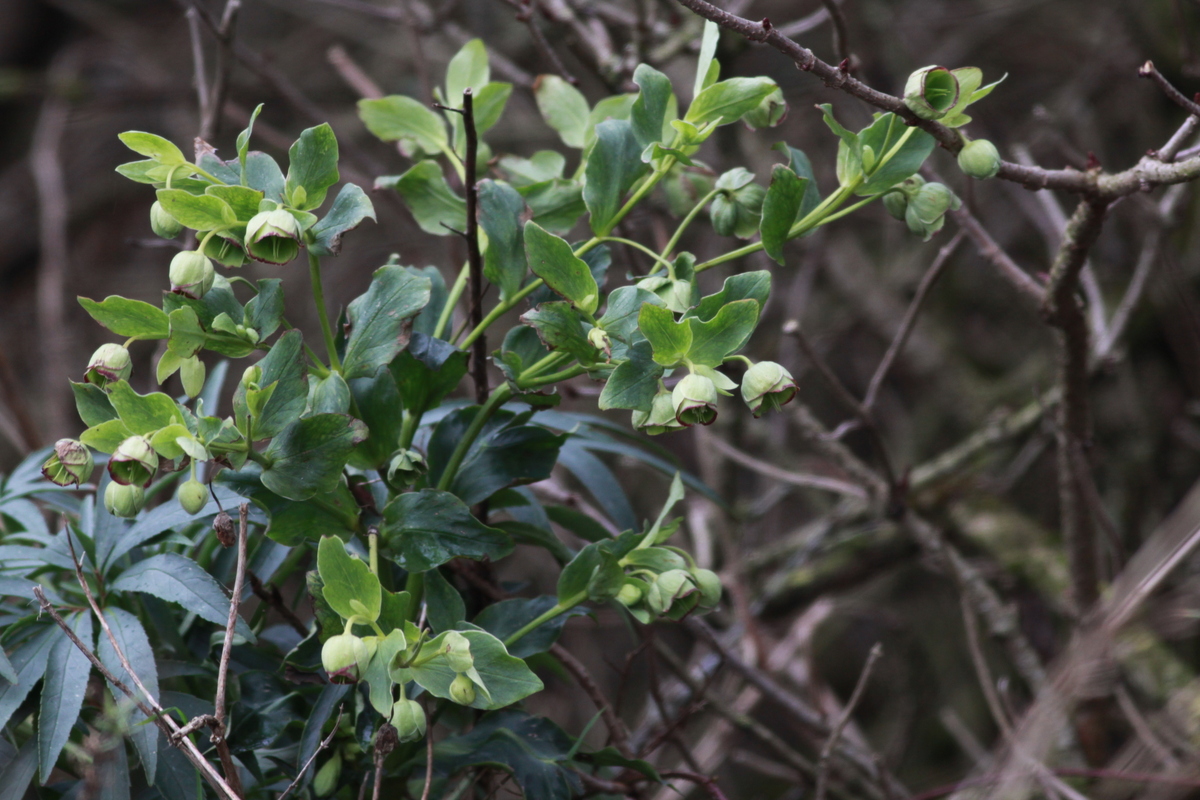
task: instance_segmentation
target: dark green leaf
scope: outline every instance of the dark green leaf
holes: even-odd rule
[[[797,217],[802,219],[820,204],[821,199],[815,176],[810,161],[804,152],[788,145],[784,142],[779,142],[771,148],[779,151],[788,157],[790,167],[799,177],[807,179],[804,197]]]
[[[598,405],[601,410],[617,409],[648,410],[658,389],[659,381],[663,373],[663,367],[654,360],[650,343],[640,342],[628,350],[628,359],[620,363],[609,376],[601,393]]]
[[[528,210],[521,195],[509,185],[487,179],[478,183],[479,223],[487,235],[488,243],[485,255],[484,274],[487,279],[499,288],[501,301],[506,301],[519,290],[527,272],[526,256],[523,238],[523,226]]]
[[[310,378],[309,414],[320,414],[325,413],[344,414],[349,411],[351,399],[350,390],[344,379],[337,373],[332,372],[323,379]]]
[[[497,529],[486,527],[472,516],[467,506],[453,494],[430,489],[398,495],[385,509],[383,531],[387,547],[398,564],[408,571],[428,571],[456,557],[497,560],[511,552],[512,544],[507,535]]]
[[[293,201],[296,188],[303,187],[307,197],[304,203],[292,202],[293,207],[303,210],[315,209],[323,203],[327,190],[339,180],[338,161],[338,145],[333,130],[326,122],[318,126],[304,130],[289,151],[289,168],[285,183],[286,196]]]
[[[552,594],[530,599],[518,598],[500,601],[485,608],[473,619],[473,624],[487,631],[502,641],[555,606],[558,601]],[[548,650],[558,639],[563,627],[570,617],[589,613],[584,608],[576,607],[544,623],[523,636],[509,650],[511,655],[523,658]]]
[[[350,303],[348,310],[350,331],[343,360],[343,374],[346,379],[369,377],[381,366],[390,363],[408,342],[411,326],[405,323],[420,311],[430,300],[431,282],[426,278],[417,277],[401,266],[383,266],[376,271],[368,291]]]
[[[302,353],[302,334],[297,330],[291,330],[282,335],[258,364],[262,369],[261,387],[277,384],[261,415],[254,422],[254,436],[262,438],[274,437],[303,413],[307,403],[307,385],[304,375],[304,365]],[[240,384],[234,399],[235,410],[240,406],[244,409],[244,389]]]
[[[792,226],[797,220],[807,187],[807,180],[800,177],[786,165],[776,165],[773,169],[771,182],[763,201],[760,225],[761,238],[765,252],[780,265],[784,264],[783,247]]]
[[[13,758],[0,769],[0,800],[23,800],[27,795],[28,789],[37,771],[38,761],[38,753],[36,737],[30,737]]]
[[[403,407],[413,414],[421,415],[438,404],[449,393],[455,389],[467,370],[467,354],[447,342],[419,333],[415,333],[404,351],[395,359],[390,368],[403,401]]]
[[[127,659],[130,666],[152,697],[157,701],[159,697],[157,664],[146,633],[137,617],[122,609],[109,606],[104,611],[114,638]],[[159,730],[135,708],[131,711],[133,727],[131,737],[140,756],[147,781],[153,782],[155,778],[158,753]],[[97,654],[100,660],[110,672],[127,686],[134,687],[134,681],[122,665],[107,636],[101,635]],[[109,689],[120,704],[128,703],[123,694],[110,683]]]
[[[341,479],[341,473],[355,445],[366,439],[367,433],[366,426],[360,421],[341,414],[320,414],[293,422],[275,437],[264,453],[270,464],[263,472],[261,478],[263,485],[275,493],[292,500],[305,500],[316,495],[335,491]]]
[[[127,337],[137,337],[143,339],[163,339],[168,337],[169,331],[167,315],[160,309],[147,303],[114,295],[106,298],[101,302],[82,297],[77,298],[79,302],[92,318],[117,335]]]
[[[640,87],[640,93],[631,110],[630,121],[634,135],[639,145],[644,148],[653,143],[662,141],[664,122],[672,95],[672,89],[670,78],[646,64],[640,64],[634,72],[633,81]]]
[[[583,439],[571,437],[560,451],[558,463],[573,474],[579,482],[593,497],[619,530],[633,529],[638,526],[637,518],[622,486],[605,463],[585,448]]]
[[[936,142],[931,135],[919,129],[911,128],[896,115],[889,113],[882,115],[870,126],[858,134],[862,146],[871,148],[877,163],[882,161],[893,149],[898,148],[892,157],[872,172],[865,183],[855,193],[864,196],[883,192],[917,172],[933,150]]]
[[[761,310],[769,295],[771,286],[771,276],[769,271],[759,270],[733,275],[726,279],[720,292],[703,298],[698,305],[689,315],[704,321],[710,320],[729,303],[744,299],[754,299]]]
[[[375,188],[393,188],[402,196],[421,229],[431,234],[443,236],[466,230],[466,202],[450,189],[437,162],[424,159],[399,176],[384,176],[376,180]]]
[[[143,592],[182,606],[185,610],[222,627],[228,623],[229,601],[224,591],[212,576],[194,561],[175,553],[161,553],[138,562],[124,571],[111,585],[114,590]],[[252,637],[249,628],[239,619],[238,631],[242,636]]]
[[[348,383],[358,411],[357,416],[368,426],[368,438],[356,447],[350,458],[350,464],[361,469],[382,469],[398,446],[402,420],[399,410],[404,407],[392,372],[388,369],[380,369],[373,378],[356,379]]]
[[[66,637],[56,625],[40,625],[38,630],[30,634],[9,656],[12,670],[16,672],[17,682],[0,682],[0,726],[5,726],[37,682],[42,679],[51,652],[58,641]]]
[[[278,328],[281,322],[284,309],[284,300],[280,279],[263,279],[258,281],[258,294],[247,303],[244,310],[243,324],[257,331],[261,340],[271,336]]]
[[[93,384],[72,381],[71,385],[80,419],[89,427],[98,425],[117,418],[117,414],[110,401],[106,392]]]
[[[452,629],[466,617],[465,604],[458,590],[454,588],[438,569],[425,571],[425,593],[430,627],[436,634]]]
[[[162,393],[139,395],[124,381],[118,381],[109,388],[109,399],[120,420],[134,434],[143,435],[175,423],[183,423],[183,416],[176,402],[170,397]]]
[[[597,309],[599,301],[599,288],[586,262],[574,255],[572,248],[565,240],[550,233],[532,221],[525,224],[524,240],[527,259],[530,269],[545,281],[549,287],[586,313],[591,314]]]
[[[336,255],[340,252],[342,235],[347,232],[356,228],[366,219],[376,220],[373,204],[360,187],[354,184],[346,184],[341,189],[328,213],[307,232],[312,238],[312,242],[309,246],[311,252],[319,256]]]
[[[46,783],[69,736],[82,707],[91,667],[88,657],[64,635],[57,640],[51,649],[42,689],[37,728],[38,750],[40,765],[40,783]],[[93,644],[91,611],[75,613],[69,621],[76,636],[90,648]]]
[[[286,499],[264,488],[260,481],[261,468],[254,464],[249,464],[240,472],[222,471],[219,479],[249,498],[269,514],[270,520],[266,533],[271,539],[285,546],[296,546],[306,541],[317,541],[323,535],[334,534],[344,537],[349,536],[356,528],[358,509],[357,504],[344,482],[340,482],[335,490],[311,501],[299,502]]]
[[[596,142],[588,157],[585,169],[584,201],[591,215],[590,224],[594,233],[602,236],[608,234],[621,204],[623,195],[648,168],[641,160],[641,151],[630,122],[626,120],[610,120],[600,123],[596,128]]]
[[[578,182],[560,179],[554,179],[520,188],[519,190],[532,213],[532,220],[551,232],[560,235],[565,235],[571,231],[587,211],[583,198],[582,187]]]
[[[351,690],[351,686],[344,684],[331,684],[324,686],[306,721],[297,752],[297,760],[295,764],[297,774],[317,751],[324,737],[323,728],[347,693]],[[313,774],[313,770],[308,770],[305,776],[304,785],[310,782]]]
[[[284,198],[285,186],[285,178],[281,169],[276,161],[268,154],[257,151],[252,151],[248,153],[246,164],[246,183],[250,187],[264,192],[265,198],[278,202],[282,202]]]

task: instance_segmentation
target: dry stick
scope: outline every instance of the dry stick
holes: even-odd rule
[[[706,445],[730,460],[766,476],[791,485],[825,490],[849,496],[866,499],[868,493],[860,486],[850,482],[815,474],[803,473],[787,470],[753,457],[716,436],[710,437]]]
[[[1073,598],[1077,612],[1081,614],[1097,600],[1099,591],[1094,523],[1086,503],[1079,490],[1080,480],[1072,453],[1075,446],[1086,447],[1089,439],[1088,383],[1090,347],[1087,321],[1075,297],[1080,275],[1088,253],[1100,233],[1108,203],[1088,198],[1080,202],[1065,231],[1059,252],[1051,269],[1043,310],[1048,323],[1059,330],[1059,382],[1063,399],[1059,406],[1058,455],[1058,475],[1061,524],[1068,552]]]
[[[210,142],[219,133],[229,81],[229,52],[235,21],[241,6],[241,0],[227,0],[216,32],[217,46],[212,84],[203,107],[199,138]]]
[[[1152,79],[1170,100],[1178,105],[1192,116],[1200,116],[1200,103],[1190,100],[1171,84],[1155,67],[1152,61],[1147,60],[1138,70],[1139,76]]]
[[[381,89],[349,55],[345,48],[340,45],[332,45],[327,51],[326,56],[328,61],[335,69],[346,84],[362,97],[372,99],[378,99],[384,96]]]
[[[478,225],[478,189],[476,177],[478,150],[478,138],[475,126],[472,89],[468,88],[462,94],[462,115],[466,138],[466,156],[464,161],[466,202],[466,240],[468,251],[469,275],[470,317],[472,329],[477,330],[483,319],[483,259],[479,244]],[[476,404],[483,405],[488,399],[487,350],[486,334],[480,334],[472,345],[472,371]]]
[[[874,404],[882,384],[896,359],[904,347],[914,327],[923,304],[934,284],[941,275],[964,236],[962,229],[940,249],[931,265],[922,278],[911,303],[892,342],[872,377],[862,403],[863,408],[870,411]]]
[[[854,57],[850,51],[846,20],[837,0],[822,0],[822,4],[833,22],[833,41],[834,51],[848,71],[855,72]]]
[[[258,598],[279,613],[290,626],[300,635],[304,638],[309,633],[307,625],[285,604],[277,587],[273,585],[268,590],[261,581],[252,571],[248,575],[252,590]]]
[[[186,9],[185,14],[188,25],[193,65],[193,82],[197,97],[197,102],[200,116],[202,120],[206,118],[210,99],[204,53],[200,27],[199,12],[194,6]],[[203,135],[199,138],[207,140]]]
[[[216,746],[228,781],[238,794],[242,794],[240,777],[225,738],[226,726],[226,694],[229,664],[245,577],[248,521],[248,503],[242,503],[239,512],[239,528],[236,573],[225,633],[225,639],[220,660],[214,704],[215,710],[211,741]]]
[[[592,701],[601,714],[613,743],[620,753],[627,758],[633,758],[629,743],[629,732],[584,664],[564,647],[556,643],[550,651],[572,675]]]
[[[292,782],[276,800],[284,800],[294,789],[298,787],[305,774],[312,766],[320,752],[329,746],[339,731],[341,718],[343,713],[343,706],[339,706],[338,715],[331,731],[327,737],[321,741],[316,749],[303,766]]]
[[[879,91],[854,78],[844,71],[817,58],[811,51],[780,33],[778,29],[728,13],[704,0],[676,0],[679,4],[710,20],[755,42],[764,42],[790,58],[802,70],[811,72],[828,86],[845,92],[882,110],[895,113],[907,123],[927,131],[946,149],[957,155],[963,144],[959,132],[935,121],[923,120],[915,116],[899,98]],[[1071,168],[1051,170],[1002,161],[998,177],[1032,188],[1049,188],[1106,200],[1111,200],[1156,186],[1190,181],[1200,177],[1200,158],[1194,157],[1172,163],[1165,163],[1146,155],[1136,165],[1121,172],[1092,174]]]
[[[832,755],[864,692],[875,664],[883,654],[882,644],[877,642],[872,648],[851,695],[820,753],[818,764],[817,780],[814,795],[815,800],[824,800],[826,795],[829,768]]]
[[[430,712],[427,706],[424,709],[426,720],[426,773],[424,785],[420,800],[429,800],[433,776],[434,750],[432,735],[433,724]]]
[[[844,405],[860,420],[870,437],[877,453],[890,496],[889,503],[894,504],[901,498],[895,497],[898,487],[897,478],[887,449],[883,441],[881,433],[870,411],[862,405],[837,377],[814,349],[796,320],[790,320],[783,325],[783,333],[794,337],[807,358],[840,402]]]
[[[526,25],[537,48],[551,64],[556,72],[572,85],[578,85],[580,80],[570,73],[550,44],[547,40],[534,19],[535,6],[532,0],[502,0],[508,5],[516,10],[516,19]]]
[[[170,740],[178,733],[179,727],[171,717],[167,715],[157,700],[144,685],[125,655],[94,597],[83,573],[82,566],[76,553],[68,526],[64,530],[77,578],[92,609],[106,634],[121,665],[148,703],[142,704],[123,683],[114,682],[137,706]],[[216,791],[227,800],[241,800],[241,798],[207,760],[192,740],[187,737],[171,742],[181,748],[184,754]],[[95,663],[95,656],[75,639],[76,646]]]

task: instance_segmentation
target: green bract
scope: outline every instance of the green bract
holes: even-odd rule
[[[770,411],[776,410],[792,400],[798,388],[790,372],[776,362],[764,361],[753,365],[743,377],[741,385],[742,398],[757,418]]]

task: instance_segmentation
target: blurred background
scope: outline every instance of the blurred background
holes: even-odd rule
[[[911,478],[914,504],[938,522],[1018,614],[1021,628],[1047,663],[1064,644],[1066,569],[1059,531],[1052,414],[1042,414],[1055,369],[1052,332],[952,222],[925,244],[875,204],[787,248],[785,268],[756,255],[730,268],[774,270],[774,292],[748,354],[784,363],[800,381],[802,407],[756,422],[730,404],[714,426],[656,439],[708,482],[727,505],[691,499],[687,512],[688,548],[731,585],[740,652],[827,710],[847,698],[875,642],[887,653],[870,676],[853,729],[911,789],[952,782],[977,765],[996,736],[968,655],[956,591],[905,534],[835,495],[797,485],[779,474],[838,474],[812,438],[807,413],[831,430],[849,416],[783,327],[793,319],[850,392],[862,397],[924,274],[945,247],[934,283],[913,334],[877,393],[876,416],[894,464]],[[89,354],[109,337],[74,300],[117,293],[157,303],[177,242],[158,241],[148,227],[153,192],[116,174],[114,166],[135,159],[115,137],[129,129],[157,132],[188,150],[204,124],[195,81],[227,80],[226,101],[205,135],[226,159],[252,108],[265,102],[252,145],[281,159],[301,129],[328,120],[340,139],[343,179],[371,188],[376,176],[403,172],[410,163],[364,130],[354,103],[377,90],[430,100],[450,57],[471,37],[484,39],[494,78],[515,84],[504,118],[487,136],[495,156],[561,147],[537,111],[531,88],[540,73],[570,74],[590,101],[630,90],[633,67],[646,60],[672,77],[683,103],[689,99],[701,20],[668,0],[259,0],[246,0],[223,27],[224,2],[148,0],[4,0],[0,5],[0,473],[33,449],[80,431],[66,379],[81,379]],[[1168,140],[1186,116],[1136,70],[1148,58],[1189,97],[1200,88],[1200,3],[1195,0],[843,0],[727,0],[724,7],[784,29],[831,64],[846,58],[860,79],[897,94],[911,70],[930,64],[981,67],[987,82],[1009,76],[973,113],[970,135],[991,139],[1007,160],[1083,168],[1091,155],[1109,172],[1124,169]],[[1117,203],[1091,259],[1086,301],[1097,332],[1121,331],[1096,352],[1091,462],[1106,532],[1105,561],[1113,572],[1191,488],[1200,467],[1200,304],[1193,190],[1136,195]],[[791,112],[775,129],[722,128],[699,155],[716,173],[746,165],[765,186],[781,140],[808,153],[824,191],[832,189],[836,142],[813,105],[828,102],[851,130],[868,124],[871,109],[800,71],[777,52],[725,34],[718,50],[723,76],[768,74],[781,85]],[[1131,646],[1119,680],[1177,758],[1195,755],[1197,716],[1159,717],[1196,699],[1198,564],[1189,564],[1148,613],[1143,644]],[[1002,248],[1034,277],[1047,270],[1073,199],[997,181],[967,183],[945,151],[929,160]],[[451,282],[466,252],[457,238],[423,234],[394,193],[375,191],[378,222],[355,230],[325,272],[330,305],[344,307],[393,252],[408,266],[437,265]],[[663,763],[691,758],[720,776],[729,797],[797,797],[792,774],[760,740],[697,709],[676,734],[692,751],[664,749]],[[663,709],[644,698],[655,677],[640,660],[625,662],[606,637],[625,628],[602,612],[594,622],[575,622],[566,640],[612,691],[630,685],[624,713],[632,728],[651,730]],[[290,322],[311,331],[303,268],[298,262],[281,267],[255,263],[241,270],[246,278],[284,277]],[[789,723],[733,673],[712,671],[704,680],[784,737]],[[623,235],[660,246],[675,227],[661,196],[629,220]],[[562,686],[538,701],[572,732],[586,724],[593,710]],[[630,468],[626,488],[640,514],[655,515],[666,484]],[[737,246],[699,225],[684,246],[703,260]],[[1101,764],[1128,748],[1138,725],[1120,720],[1097,758]],[[154,350],[134,346],[134,388],[152,389]],[[594,412],[597,389],[583,379],[567,391],[567,408]],[[647,271],[633,251],[616,251],[610,276]],[[878,457],[862,430],[840,440],[869,464]],[[689,697],[677,680],[662,688],[667,708],[688,709]],[[1123,325],[1113,321],[1135,274],[1141,283]],[[503,578],[539,581],[529,564],[513,558]],[[1002,648],[986,651],[999,677],[1013,673]],[[564,477],[545,492],[587,491]],[[729,273],[714,269],[704,277],[709,292]],[[1104,790],[1117,797],[1137,788],[1121,782]],[[1009,703],[1026,702],[1015,676]],[[985,447],[953,449],[982,435]]]

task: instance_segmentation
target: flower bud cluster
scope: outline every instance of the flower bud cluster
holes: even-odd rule
[[[927,183],[919,176],[913,176],[900,184],[883,196],[885,207],[892,216],[905,221],[910,230],[927,241],[944,226],[946,212],[962,207],[961,200],[945,185],[938,183]]]
[[[672,390],[662,389],[653,397],[650,410],[633,411],[632,423],[635,428],[652,436],[697,425],[709,425],[717,419],[719,394],[729,395],[738,386],[719,371],[698,367],[678,382]],[[743,377],[741,385],[742,398],[756,418],[777,409],[794,399],[798,387],[789,371],[775,362],[765,361],[752,364]]]
[[[693,566],[688,569],[681,568],[665,570],[655,576],[648,576],[645,570],[640,570],[638,575],[629,577],[618,592],[616,600],[645,622],[654,617],[669,616],[678,619],[696,609],[709,610],[719,604],[722,594],[722,588],[719,577],[711,570]]]

